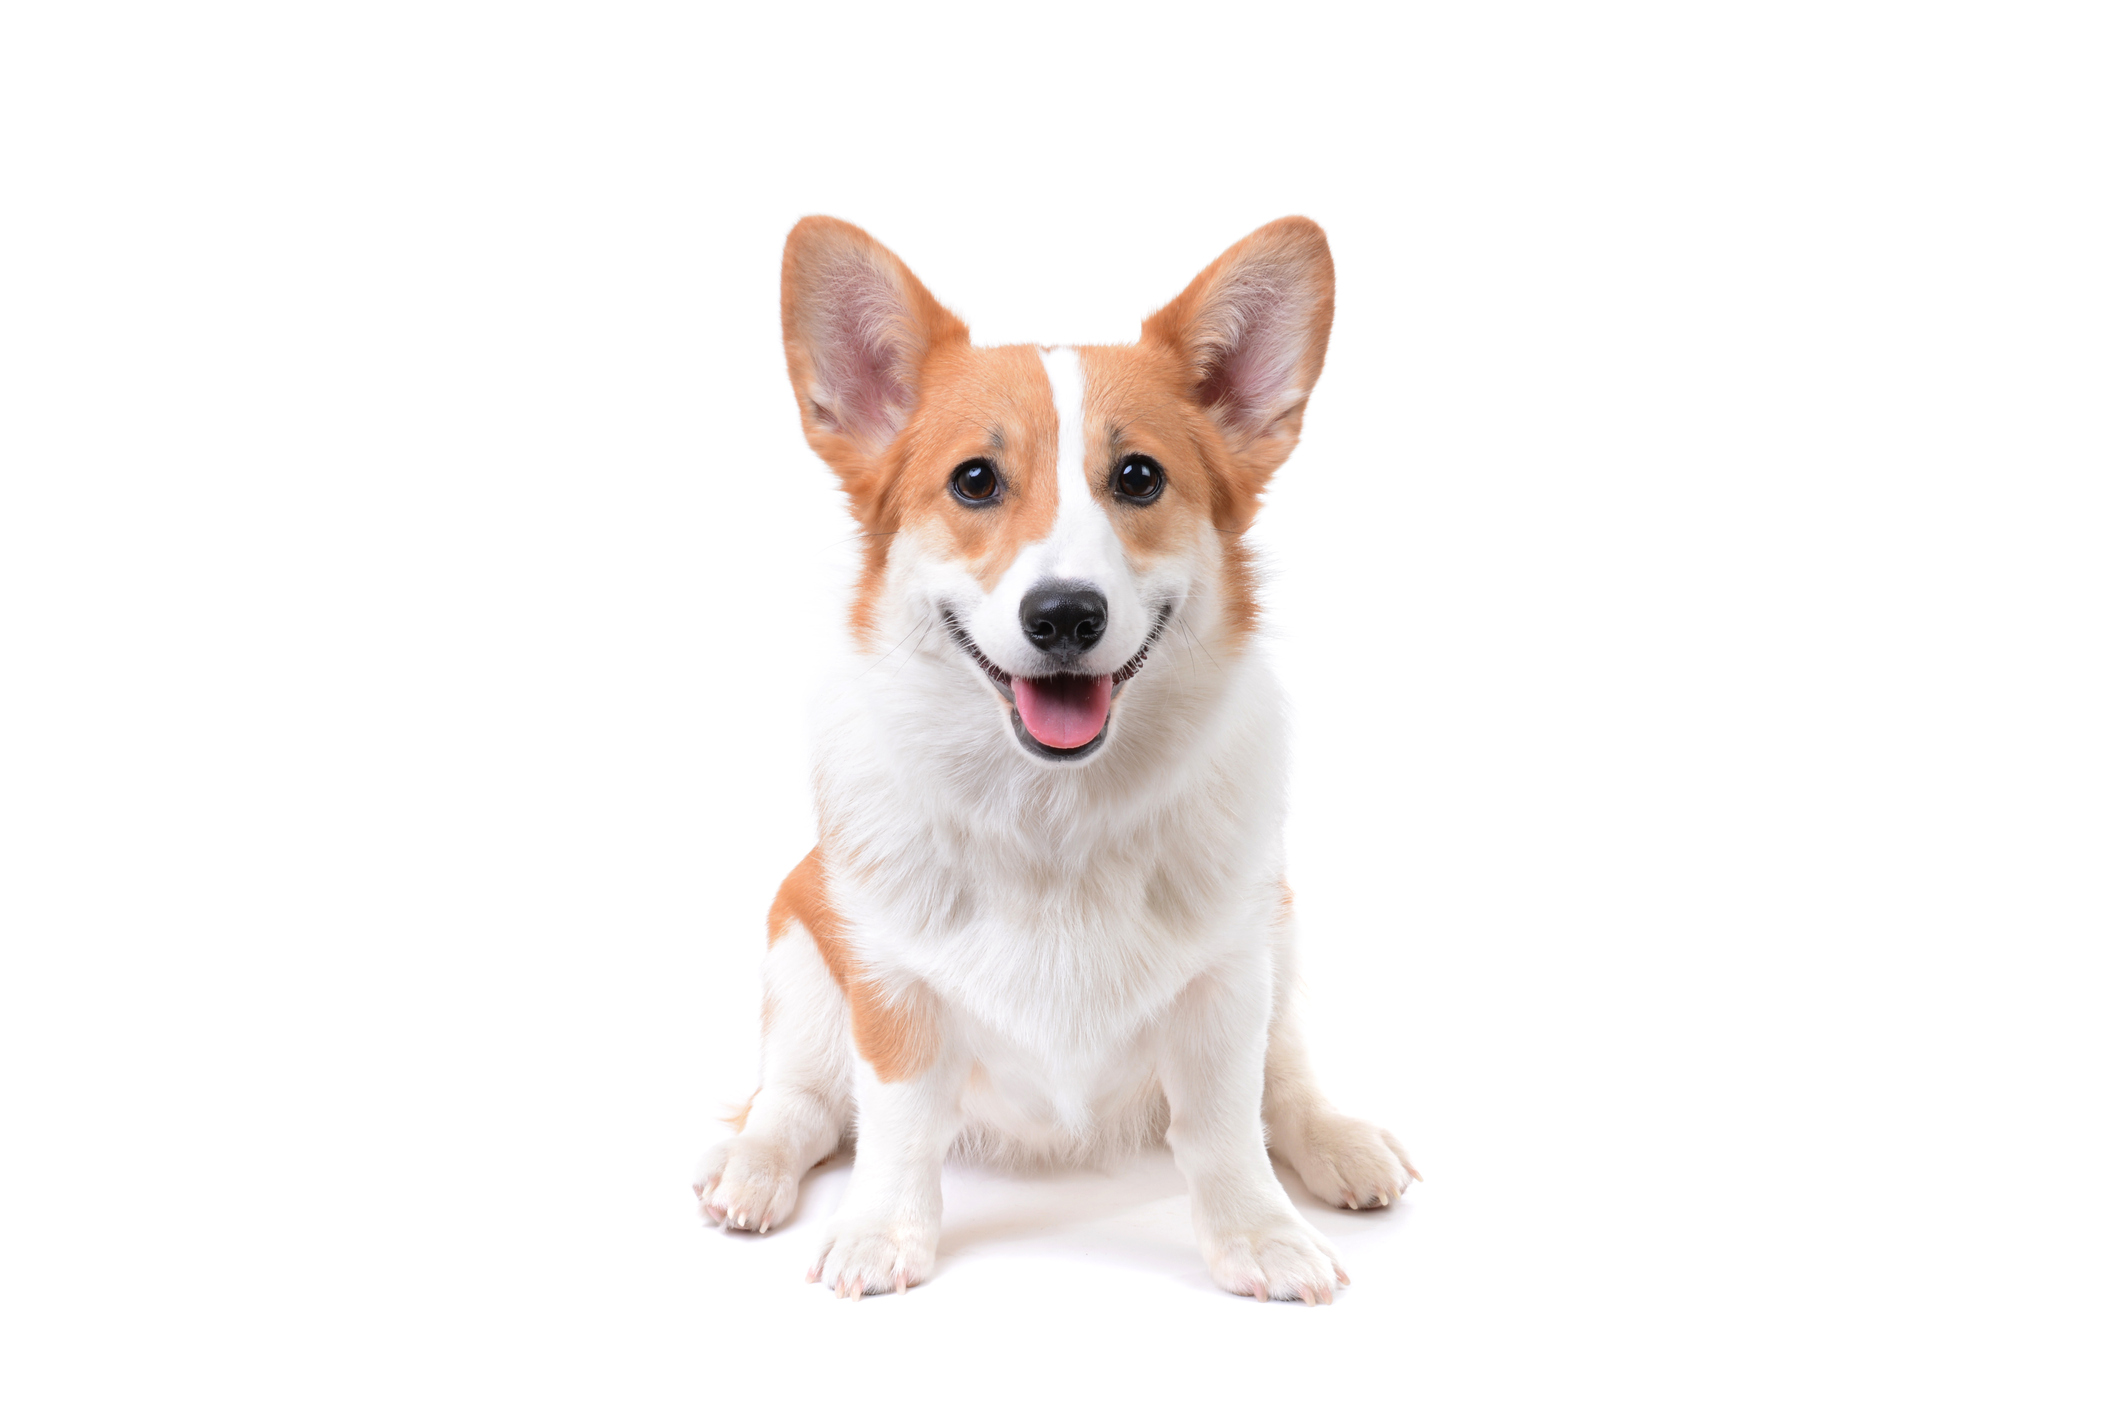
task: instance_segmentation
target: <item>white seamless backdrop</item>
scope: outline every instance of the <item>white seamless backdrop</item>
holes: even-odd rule
[[[16,1408],[1382,1407],[1423,1409],[2112,1407],[2115,1388],[2117,665],[2117,49],[2111,17],[2076,6],[764,8],[16,6],[0,27],[0,1079],[9,1155],[0,1172],[0,1392]],[[1429,1179],[1388,1215],[1320,1215],[1357,1279],[1331,1310],[1254,1306],[1208,1285],[1167,1159],[1071,1179],[952,1173],[942,1264],[930,1287],[853,1306],[799,1280],[845,1161],[818,1174],[795,1228],[759,1241],[700,1230],[685,1181],[722,1108],[750,1092],[764,908],[811,838],[805,711],[845,596],[852,528],[800,434],[777,343],[779,242],[810,211],[864,224],[991,342],[1117,341],[1239,235],[1292,211],[1324,224],[1338,260],[1339,317],[1305,433],[1256,530],[1296,743],[1290,845],[1319,1065],[1340,1104],[1395,1128]]]

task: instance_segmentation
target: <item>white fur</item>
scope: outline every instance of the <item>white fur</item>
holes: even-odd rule
[[[1040,350],[1041,363],[1047,373],[1057,420],[1057,450],[1058,498],[1061,524],[1091,531],[1108,530],[1089,491],[1089,478],[1070,474],[1071,470],[1086,467],[1084,426],[1085,392],[1080,356],[1074,348],[1060,347]]]

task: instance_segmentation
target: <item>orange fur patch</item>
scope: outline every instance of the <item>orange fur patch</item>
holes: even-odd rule
[[[820,846],[809,852],[784,880],[768,913],[769,947],[776,943],[791,921],[800,922],[811,935],[828,970],[849,1002],[853,1035],[858,1052],[885,1082],[909,1079],[923,1072],[934,1059],[938,1037],[930,999],[922,988],[894,998],[863,972],[851,951],[842,920],[830,902]]]
[[[1051,387],[1035,349],[1025,345],[986,349],[953,344],[935,352],[924,369],[921,405],[896,449],[901,465],[886,494],[884,518],[896,531],[927,537],[935,551],[967,565],[985,588],[992,589],[1022,548],[1047,536],[1058,511],[1058,492],[1053,476],[1059,434]],[[1003,486],[992,505],[965,506],[948,489],[954,468],[976,457],[990,458],[999,469]]]
[[[1219,534],[1227,636],[1238,640],[1253,631],[1259,613],[1251,555],[1242,537],[1256,515],[1264,477],[1255,484],[1233,458],[1221,427],[1192,396],[1190,367],[1177,351],[1147,337],[1133,346],[1092,346],[1079,349],[1085,380],[1085,445],[1094,469],[1092,492],[1109,507],[1108,514],[1130,558],[1138,563],[1172,551],[1206,523]],[[1152,505],[1138,506],[1113,497],[1103,475],[1131,451],[1146,454],[1165,467],[1167,489]]]
[[[897,381],[918,394],[933,356],[970,348],[965,324],[948,312],[894,254],[858,227],[833,218],[813,216],[796,223],[784,247],[782,278],[782,325],[788,370],[810,446],[839,474],[853,514],[866,532],[864,562],[854,601],[851,627],[865,640],[874,626],[871,607],[881,582],[890,539],[898,528],[887,515],[887,493],[902,471],[901,435],[879,444],[875,425],[844,422],[811,396],[824,381],[818,341],[831,324],[829,313],[846,298],[850,288],[866,285],[889,292],[893,312],[880,332],[897,351]],[[871,315],[882,315],[870,299]]]

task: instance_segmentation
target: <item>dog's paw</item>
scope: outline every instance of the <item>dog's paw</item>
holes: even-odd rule
[[[1373,1122],[1325,1112],[1309,1117],[1302,1134],[1282,1152],[1312,1193],[1329,1204],[1355,1209],[1386,1207],[1420,1176],[1395,1138]]]
[[[839,1296],[859,1299],[864,1293],[901,1292],[926,1280],[932,1272],[940,1233],[938,1226],[916,1220],[873,1219],[851,1216],[835,1220],[806,1280],[825,1283]]]
[[[753,1230],[763,1234],[786,1221],[793,1214],[802,1175],[792,1158],[778,1146],[737,1135],[711,1149],[696,1170],[693,1187],[705,1222],[734,1231]]]
[[[1203,1249],[1216,1283],[1235,1294],[1252,1296],[1259,1300],[1302,1300],[1307,1304],[1332,1303],[1336,1282],[1345,1285],[1350,1281],[1332,1248],[1312,1229],[1292,1212],[1249,1227],[1222,1231],[1203,1238]]]

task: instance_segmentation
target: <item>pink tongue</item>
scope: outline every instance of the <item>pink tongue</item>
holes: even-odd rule
[[[1092,741],[1104,727],[1110,704],[1113,680],[1110,675],[1097,676],[1015,677],[1012,684],[1017,711],[1027,731],[1042,744],[1055,749],[1072,749]]]

